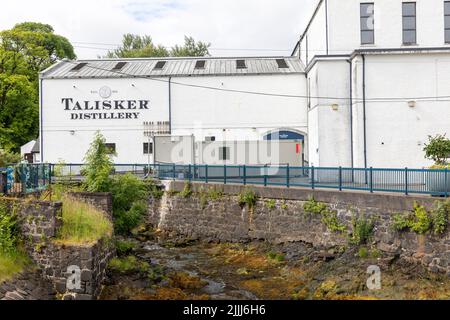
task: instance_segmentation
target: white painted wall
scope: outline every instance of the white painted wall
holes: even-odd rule
[[[350,114],[349,99],[345,99],[349,96],[350,65],[346,60],[335,60],[331,61],[318,61],[307,76],[311,79],[311,108],[309,111],[309,150],[310,158],[309,160],[311,165],[324,167],[331,166],[342,166],[347,167],[351,166],[350,121]],[[336,105],[337,110],[333,109],[332,105]]]
[[[328,0],[329,32],[329,46],[330,54],[348,54],[359,48],[396,48],[409,47],[402,44],[402,4],[403,0],[370,0],[366,1],[356,0]],[[416,0],[417,22],[417,47],[440,47],[449,45],[445,44],[444,31],[444,0]],[[361,45],[360,34],[360,3],[371,3],[372,1],[375,5],[374,17],[375,25],[375,45]]]
[[[399,102],[390,101],[376,102],[370,99],[383,97],[388,98],[450,96],[450,56],[446,54],[421,54],[409,55],[374,55],[366,56],[367,142],[367,149],[368,167],[422,167],[431,165],[430,161],[424,159],[423,149],[429,135],[444,134],[450,135],[450,101],[437,101],[433,99],[426,101],[417,100],[415,108],[410,108],[406,100]],[[363,126],[362,103],[358,103],[354,106],[357,141],[355,145],[357,166],[363,166]],[[361,75],[362,63],[360,59],[355,62],[357,76],[358,90],[355,95],[361,99]]]
[[[55,163],[61,160],[70,163],[83,163],[84,156],[89,147],[95,133],[98,129],[104,135],[108,143],[116,143],[118,157],[114,159],[117,163],[147,163],[149,157],[143,154],[143,143],[149,141],[144,135],[144,121],[168,121],[169,117],[168,106],[168,84],[164,82],[141,79],[75,79],[57,80],[45,79],[42,86],[43,98],[43,132],[41,142],[43,147],[41,152],[44,162]],[[138,119],[106,120],[71,120],[71,112],[64,110],[64,106],[61,101],[62,98],[71,98],[82,101],[87,100],[94,101],[98,100],[103,101],[98,92],[102,86],[109,86],[115,93],[107,100],[150,100],[150,110],[131,110],[140,113]],[[120,112],[128,112],[126,109]]]
[[[262,140],[265,135],[274,130],[282,128],[294,129],[306,135],[307,131],[306,98],[302,98],[256,95],[245,93],[228,92],[189,87],[173,84],[172,89],[172,126],[174,135],[187,135],[194,134],[197,141],[204,141],[206,137],[215,136],[217,141],[253,141]],[[289,75],[253,76],[227,77],[207,77],[173,78],[175,83],[186,83],[199,86],[209,86],[233,90],[270,93],[299,96],[306,96],[306,80],[304,74],[293,74]]]

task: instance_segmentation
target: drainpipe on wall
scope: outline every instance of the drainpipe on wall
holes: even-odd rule
[[[350,122],[350,137],[351,157],[351,168],[354,168],[354,158],[353,139],[354,135],[353,126],[353,101],[352,97],[353,93],[353,80],[352,71],[353,73],[352,66],[352,60],[348,60],[350,72],[349,73],[349,102]]]
[[[326,34],[326,53],[328,56],[329,52],[329,37],[328,32],[329,28],[328,23],[328,0],[325,0],[325,10]]]
[[[367,129],[366,108],[366,65],[365,56],[363,53],[362,57],[363,65],[363,77],[362,75],[363,81],[363,118],[364,138],[364,165],[367,170],[368,165],[367,152]]]
[[[169,94],[168,98],[169,104],[169,131],[171,136],[172,134],[172,77],[169,77],[168,86]]]
[[[40,137],[39,142],[40,140],[40,147],[39,145],[40,151],[40,162],[43,163],[44,163],[43,144],[44,140],[43,133],[43,81],[41,78],[39,81],[39,92],[40,98],[39,102],[40,116]]]

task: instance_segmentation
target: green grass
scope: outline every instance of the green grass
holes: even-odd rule
[[[15,276],[13,275],[20,273],[24,270],[26,266],[30,264],[30,260],[26,254],[19,251],[12,253],[8,254],[0,253],[0,283],[9,280]]]
[[[106,218],[104,214],[91,205],[63,196],[63,209],[62,216],[63,224],[58,238],[58,242],[68,245],[86,244],[90,244],[102,239],[107,239],[111,238],[113,231],[113,224]]]
[[[116,258],[112,259],[109,263],[109,269],[123,274],[126,274],[138,272],[148,272],[150,267],[148,263],[147,262],[139,261],[136,257],[132,256],[126,256],[128,257],[120,258]]]

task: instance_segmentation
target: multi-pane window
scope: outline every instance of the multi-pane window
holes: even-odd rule
[[[116,144],[114,143],[106,143],[105,146],[107,150],[108,154],[115,154],[116,152]]]
[[[361,3],[360,8],[361,35],[361,44],[374,44],[374,3]]]
[[[402,5],[403,28],[403,44],[416,44],[417,40],[416,29],[416,2],[404,2]]]
[[[450,43],[450,1],[445,1],[444,4],[445,25],[445,43]]]
[[[153,154],[153,143],[144,143],[143,146],[144,155]]]
[[[230,160],[230,148],[228,147],[222,147],[220,148],[219,149],[219,160],[223,161]]]

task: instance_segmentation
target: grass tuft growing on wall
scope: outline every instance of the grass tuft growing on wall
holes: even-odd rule
[[[18,249],[14,252],[7,254],[0,252],[0,284],[5,281],[12,279],[14,275],[20,273],[24,270],[26,266],[30,264],[31,262],[27,255],[20,250]]]
[[[72,244],[88,244],[93,243],[101,239],[107,239],[111,238],[113,231],[112,223],[107,219],[103,213],[91,205],[75,200],[66,196],[62,198],[63,200],[63,209],[62,216],[63,224],[58,238],[58,242],[69,245]]]

